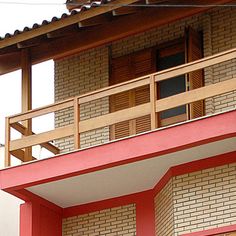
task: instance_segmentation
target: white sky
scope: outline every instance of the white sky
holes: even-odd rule
[[[15,2],[20,3],[24,2],[33,3],[52,3],[56,5],[41,5],[1,4],[1,0],[0,1],[0,35],[3,36],[7,33],[12,33],[17,29],[21,30],[26,26],[30,27],[35,23],[40,23],[44,20],[50,20],[54,16],[60,17],[62,13],[67,12],[66,6],[62,4],[67,0],[6,0],[2,2]],[[4,143],[5,129],[5,117],[11,115],[21,112],[21,71],[17,71],[0,77],[0,143]],[[54,99],[54,93],[53,62],[51,61],[40,64],[33,67],[33,108],[53,103]],[[37,132],[37,130],[43,130],[53,128],[53,116],[49,117],[51,118],[45,117],[33,123],[33,130]]]

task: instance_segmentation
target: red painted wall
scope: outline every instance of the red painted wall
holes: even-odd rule
[[[61,236],[62,234],[62,215],[59,213],[49,208],[38,203],[32,202],[27,202],[23,204],[22,204],[20,208],[20,236]]]

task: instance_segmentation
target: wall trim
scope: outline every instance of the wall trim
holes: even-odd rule
[[[152,190],[149,190],[124,196],[109,199],[90,203],[86,204],[79,205],[66,208],[63,209],[62,217],[65,218],[93,212],[116,207],[132,204],[137,204],[144,199],[150,196],[150,194],[153,198],[153,192]]]
[[[236,224],[228,226],[226,226],[207,230],[206,230],[195,232],[185,234],[181,234],[181,236],[213,236],[219,234],[232,232],[236,231]]]
[[[236,151],[227,153],[207,158],[202,160],[194,161],[180,165],[176,166],[170,168],[155,186],[154,188],[146,191],[141,192],[123,196],[109,199],[90,203],[81,205],[78,205],[66,208],[63,209],[63,218],[71,217],[78,215],[106,209],[134,203],[135,204],[139,203],[144,198],[152,196],[153,198],[164,188],[171,178],[177,176],[198,171],[228,164],[235,163],[236,161]]]
[[[194,161],[187,163],[175,166],[170,168],[160,180],[153,189],[154,193],[153,193],[155,197],[161,190],[162,190],[172,177],[173,177],[190,173],[198,171],[215,167],[222,166],[228,164],[235,163],[236,161],[236,151],[232,152],[228,152],[230,153],[221,154],[213,157],[211,157],[205,159]]]

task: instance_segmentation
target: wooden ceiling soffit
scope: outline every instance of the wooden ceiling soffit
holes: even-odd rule
[[[47,33],[47,38],[51,39],[58,38],[68,37],[72,35],[77,34],[79,32],[79,28],[78,28],[77,24],[72,24],[74,25],[71,25],[67,27],[54,31],[53,31],[49,33]]]
[[[79,13],[66,18],[62,19],[58,21],[52,22],[48,25],[44,25],[36,29],[31,30],[0,41],[0,49],[11,45],[16,44],[22,41],[25,41],[38,36],[49,33],[56,30],[66,27],[73,24],[77,24],[79,22],[90,18],[96,16],[109,12],[110,12],[118,8],[122,5],[126,5],[134,3],[138,1],[139,0],[115,0],[112,5],[96,7],[86,11],[83,11]]]
[[[139,9],[139,7],[134,6],[130,5],[129,6],[121,7],[112,11],[112,15],[114,16],[118,16],[132,14],[136,13]]]
[[[81,21],[78,24],[79,28],[94,26],[99,25],[106,23],[110,20],[110,17],[106,14],[102,15],[101,15],[94,17],[92,17],[92,18]]]
[[[204,10],[201,8],[180,8],[176,9],[172,8],[168,9],[168,13],[162,9],[154,8],[150,8],[143,11],[141,11],[133,15],[127,15],[112,21],[99,26],[93,28],[89,28],[85,31],[82,31],[78,34],[65,40],[63,39],[57,39],[50,43],[46,43],[36,48],[32,48],[32,56],[33,64],[44,60],[53,58],[55,59],[66,56],[83,51],[88,49],[106,44],[119,39],[148,30],[152,28],[160,26],[177,20],[186,17],[196,14]]]
[[[98,26],[92,28],[88,28],[84,31],[79,32],[79,34],[73,36],[66,39],[55,39],[52,43],[48,42],[44,44],[37,47],[32,48],[32,57],[33,63],[37,63],[49,59],[55,59],[59,58],[83,51],[88,49],[106,44],[116,40],[118,40],[131,35],[143,32],[150,29],[187,17],[194,15],[207,10],[210,8],[172,8],[174,7],[166,9],[164,12],[162,8],[148,8],[142,11],[138,11],[136,14],[126,15],[111,21]],[[202,4],[220,4],[225,3],[230,1],[222,0],[215,1],[213,0],[202,0]],[[195,3],[198,1],[197,0],[191,2]]]
[[[42,36],[35,38],[21,42],[17,43],[17,48],[20,49],[28,48],[37,46],[44,42],[46,39],[46,37]]]
[[[167,2],[168,2],[170,1],[162,0],[145,0],[146,4],[150,5],[148,4],[152,5],[150,4],[162,4],[163,2],[163,4]]]
[[[13,53],[2,55],[0,55],[0,75],[2,75],[16,70],[20,68],[20,52],[15,52],[17,53]]]
[[[17,45],[13,45],[11,46],[10,46],[0,50],[0,56],[3,55],[8,54],[17,53],[18,51]]]

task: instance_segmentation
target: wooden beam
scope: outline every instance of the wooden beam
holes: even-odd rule
[[[94,17],[84,20],[83,20],[78,23],[79,28],[94,26],[103,24],[107,22],[108,22],[110,17],[109,16],[104,14],[105,15],[101,15]]]
[[[28,42],[21,42],[17,43],[17,48],[19,49],[23,49],[32,47],[37,46],[40,44],[40,41],[37,42],[33,41],[35,42],[31,41],[33,42],[28,41],[30,42],[26,41]]]
[[[145,0],[146,4],[150,5],[154,4],[158,4],[167,2],[168,4],[168,1],[164,0]]]
[[[21,161],[24,162],[24,160],[25,154],[23,150],[14,150],[16,151],[12,151],[11,154],[12,155],[14,156]],[[36,160],[38,159],[32,156],[32,160]]]
[[[156,109],[157,93],[157,87],[154,76],[152,75],[150,78],[150,101],[151,109],[150,107],[151,113],[151,129],[153,130],[157,128],[157,123],[158,125],[157,118]]]
[[[77,25],[75,24],[64,28],[50,32],[46,34],[47,36],[47,38],[52,39],[65,37],[69,37],[73,35],[78,33],[79,31],[79,29]]]
[[[8,117],[6,118],[5,119],[5,167],[7,167],[11,165],[10,150],[10,141],[11,137],[10,126],[10,121]]]
[[[129,6],[121,7],[112,11],[112,15],[114,16],[118,16],[132,14],[136,13],[139,9],[140,8],[131,5]]]
[[[80,105],[78,103],[78,99],[77,96],[74,100],[74,149],[76,150],[80,148],[80,134],[79,130],[80,114]]]
[[[23,49],[21,54],[21,58],[22,78],[22,93],[21,98],[22,96],[22,112],[24,112],[28,111],[32,109],[32,72],[30,55],[30,51],[27,49]],[[22,122],[23,126],[25,126],[26,130],[24,136],[27,136],[31,134],[32,130],[32,119],[28,119]],[[24,160],[25,162],[33,160],[32,159],[32,148],[30,147],[25,149],[24,154]]]
[[[50,24],[41,26],[41,27],[28,31],[0,41],[0,49],[32,38],[37,37],[41,35],[49,33],[49,32],[57,30],[70,25],[75,24],[83,20],[89,19],[89,18],[103,14],[107,12],[109,12],[118,8],[122,5],[131,4],[136,2],[139,0],[114,0],[112,5],[96,7],[91,9],[87,11],[83,11],[78,14],[73,15],[69,17],[62,19],[58,21],[52,22]]]

